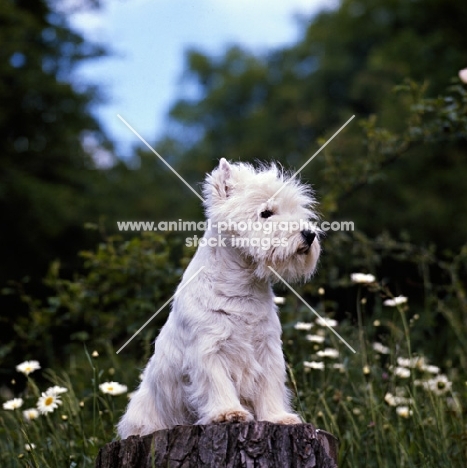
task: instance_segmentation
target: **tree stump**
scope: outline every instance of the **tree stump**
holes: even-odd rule
[[[132,436],[124,440],[112,442],[101,448],[96,461],[96,468],[151,468],[155,467],[172,468],[269,468],[273,467],[284,468],[337,468],[337,440],[333,435],[315,428],[312,424],[282,425],[256,421],[248,423],[240,423],[182,426],[177,426],[171,429],[158,431],[148,436]]]

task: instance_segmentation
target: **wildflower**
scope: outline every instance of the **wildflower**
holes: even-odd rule
[[[375,351],[381,354],[390,354],[390,349],[382,344],[378,342],[374,342],[372,346]]]
[[[423,365],[421,368],[421,370],[425,371],[432,374],[437,374],[440,372],[440,368],[436,366],[432,365]]]
[[[321,357],[337,358],[339,355],[339,351],[335,349],[331,348],[326,348],[325,350],[319,351],[317,353],[318,356]]]
[[[58,406],[62,404],[59,396],[54,394],[48,394],[47,392],[43,392],[37,403],[37,408],[41,414],[52,413]]]
[[[21,398],[15,398],[13,399],[8,401],[4,403],[3,404],[3,409],[8,410],[14,410],[20,408],[23,404],[23,399]]]
[[[298,322],[293,327],[297,330],[304,330],[309,331],[313,326],[313,324],[312,323]]]
[[[404,367],[396,367],[394,370],[394,375],[401,378],[406,378],[410,377],[410,370]]]
[[[127,392],[127,386],[121,384],[116,382],[105,382],[101,384],[100,383],[99,387],[102,392],[106,394],[109,394],[113,396],[119,395]]]
[[[325,339],[323,336],[317,335],[306,335],[306,339],[311,342],[318,343],[323,343]]]
[[[46,393],[49,395],[58,395],[67,392],[68,390],[67,388],[58,386],[55,386],[48,388],[45,393]]]
[[[315,322],[318,326],[322,326],[335,327],[339,324],[338,323],[336,320],[333,319],[318,317]]]
[[[366,375],[370,374],[370,367],[367,365],[366,364],[363,368],[363,372],[365,376]]]
[[[387,404],[391,406],[396,406],[397,403],[396,402],[395,396],[388,392],[385,396],[384,399]]]
[[[285,303],[285,297],[274,297],[274,303],[278,305],[281,305]]]
[[[467,83],[467,68],[460,70],[458,73],[460,79],[463,83]]]
[[[429,380],[423,384],[424,388],[428,389],[437,395],[440,396],[446,393],[451,390],[452,384],[446,376],[442,374],[440,374]]]
[[[398,365],[402,367],[423,369],[425,365],[425,358],[422,356],[415,356],[411,358],[408,358],[398,357],[397,360]]]
[[[36,445],[32,443],[30,444],[26,443],[25,445],[25,449],[26,451],[30,451],[36,448]]]
[[[375,327],[379,327],[381,324],[380,320],[375,320],[373,323],[373,324]]]
[[[321,287],[318,289],[318,294],[320,295],[324,295],[325,293],[325,289]]]
[[[392,307],[396,307],[399,305],[401,305],[407,303],[408,299],[407,297],[403,296],[398,296],[390,299],[386,299],[383,303],[385,306]]]
[[[95,358],[99,357],[99,354],[97,350],[94,350],[91,355],[94,359]]]
[[[38,361],[34,360],[30,361],[26,361],[16,366],[16,370],[26,375],[26,376],[35,371],[41,368],[41,367]]]
[[[400,416],[404,418],[409,418],[413,413],[413,411],[408,408],[410,407],[406,406],[400,406],[396,408],[396,413]]]
[[[344,372],[345,370],[344,365],[341,363],[336,363],[332,365],[332,368],[335,369],[339,370],[340,372]]]
[[[351,281],[358,284],[367,284],[374,283],[376,279],[374,275],[370,274],[358,273],[352,273],[351,276]]]
[[[361,414],[361,410],[358,408],[353,408],[352,412],[353,412],[354,415],[359,415]]]
[[[324,363],[325,362],[309,361],[304,361],[303,365],[304,365],[305,368],[322,370],[325,368]]]
[[[26,421],[30,421],[38,418],[39,417],[39,413],[37,409],[33,408],[30,408],[23,411],[23,416]]]

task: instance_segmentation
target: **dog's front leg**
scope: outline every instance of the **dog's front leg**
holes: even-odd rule
[[[225,355],[218,353],[212,353],[201,358],[202,364],[192,368],[191,377],[191,383],[189,393],[189,399],[192,407],[197,410],[199,419],[196,424],[206,424],[222,422],[243,422],[252,420],[253,416],[242,406],[236,389],[228,370],[229,366]]]
[[[269,421],[278,424],[298,424],[302,423],[301,418],[296,414],[292,412],[290,402],[290,393],[285,385],[286,375],[286,367],[281,345],[280,336],[268,336],[262,341],[262,345],[257,350],[257,359],[263,370],[253,404],[256,417],[258,420]]]

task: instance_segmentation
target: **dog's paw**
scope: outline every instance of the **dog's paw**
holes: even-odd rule
[[[278,424],[291,425],[298,424],[302,424],[302,420],[301,419],[298,415],[291,413],[283,413],[281,414],[271,418],[266,419],[273,423]]]
[[[231,409],[221,413],[212,419],[212,422],[216,423],[229,422],[245,422],[253,420],[253,416],[247,411],[240,409]]]

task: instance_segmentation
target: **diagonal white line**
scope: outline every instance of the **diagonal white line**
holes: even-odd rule
[[[157,157],[177,176],[203,203],[204,200],[199,193],[194,190],[188,182],[176,171],[159,155],[157,151],[152,148],[147,142],[120,114],[117,114],[117,117],[138,137]]]
[[[277,196],[278,193],[294,178],[308,165],[311,160],[321,152],[346,126],[354,119],[355,115],[348,119],[346,123],[339,128],[326,142],[292,175],[281,187],[270,199],[270,200]]]
[[[116,352],[117,354],[141,332],[157,315],[165,306],[171,302],[173,298],[185,288],[198,274],[201,270],[205,268],[205,266],[202,266],[184,285],[179,288],[171,298],[160,307],[158,311],[153,314],[146,322],[143,326],[139,328],[129,340]]]
[[[325,324],[353,353],[356,353],[356,350],[348,344],[346,340],[340,335],[331,327],[327,324],[326,320],[322,317],[303,299],[292,287],[292,286],[285,281],[270,265],[268,268],[291,290],[297,298],[301,300],[301,302],[307,306],[314,314],[322,320]]]

